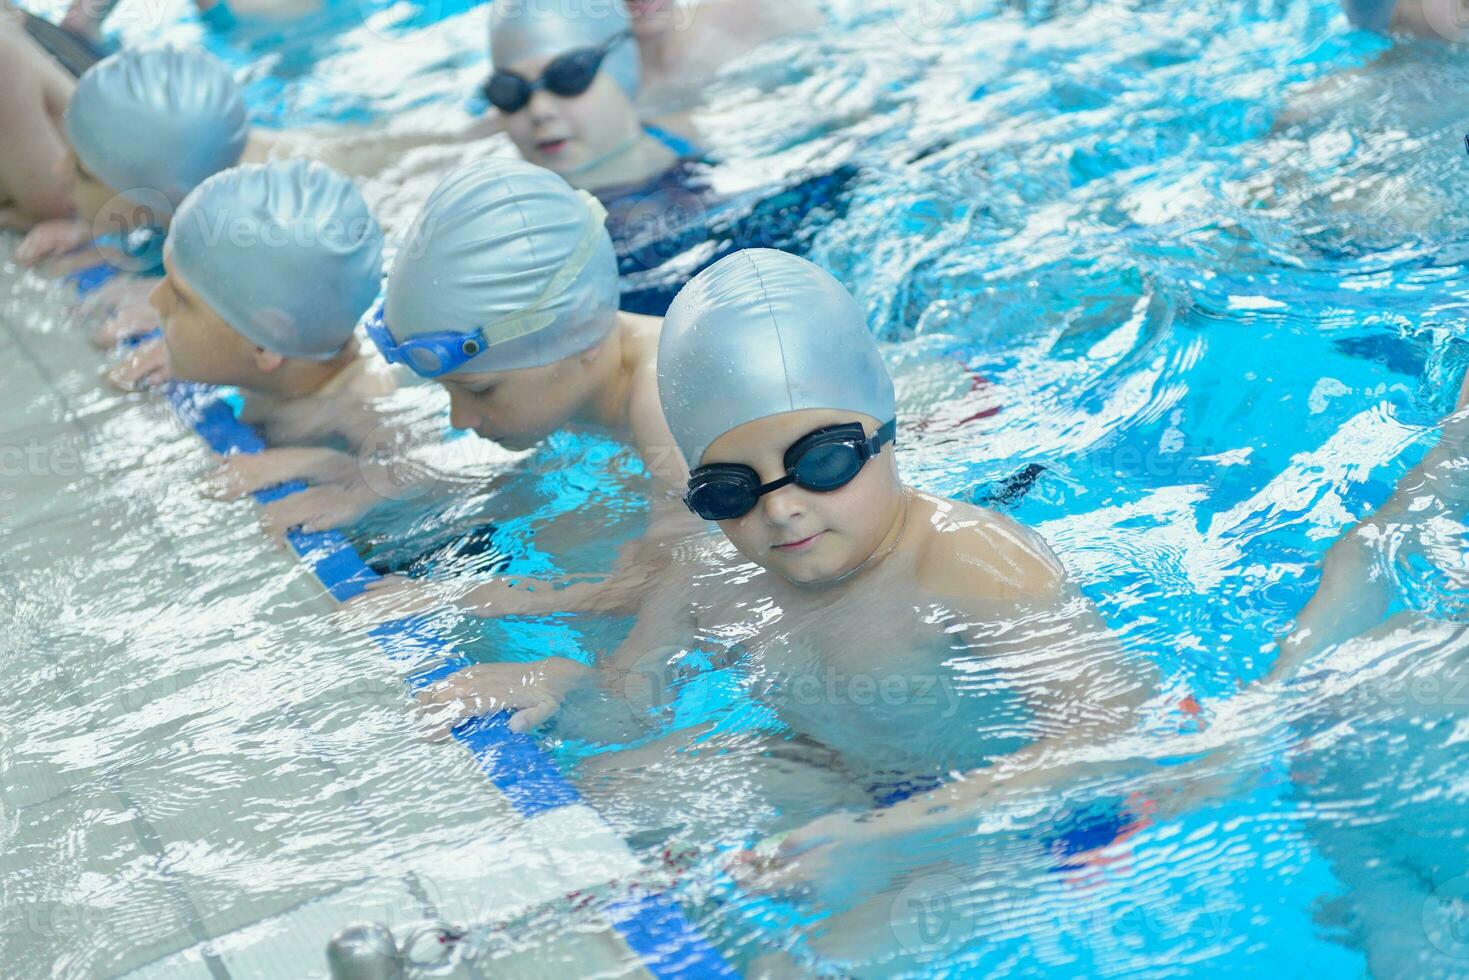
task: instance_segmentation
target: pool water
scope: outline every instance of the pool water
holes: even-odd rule
[[[978,814],[960,860],[903,853],[822,895],[749,895],[722,872],[729,851],[759,838],[780,816],[731,804],[739,774],[682,781],[682,806],[711,829],[700,839],[648,821],[648,808],[608,799],[605,812],[733,965],[754,970],[777,951],[800,969],[882,974],[1467,976],[1465,785],[1455,753],[1466,727],[1463,524],[1448,519],[1385,550],[1400,630],[1344,645],[1288,698],[1230,698],[1274,662],[1274,642],[1313,591],[1321,554],[1343,529],[1373,509],[1429,446],[1467,365],[1462,103],[1469,81],[1461,51],[1352,34],[1332,2],[1028,4],[841,1],[830,35],[771,44],[727,73],[700,116],[714,160],[708,179],[731,194],[781,186],[841,162],[856,172],[802,236],[807,253],[853,288],[883,343],[901,398],[899,461],[908,482],[935,495],[996,505],[1042,532],[1132,654],[1157,666],[1169,699],[1200,708],[1159,713],[1132,777],[1065,787],[1034,805]],[[21,546],[6,544],[15,665],[3,689],[8,705],[28,704],[48,684],[74,694],[7,734],[7,789],[27,762],[110,793],[5,800],[8,821],[26,811],[32,851],[13,851],[6,905],[83,911],[111,931],[7,930],[0,958],[37,974],[118,973],[144,963],[130,928],[175,957],[256,917],[163,925],[183,890],[200,916],[253,903],[270,912],[332,888],[440,876],[468,843],[488,851],[472,868],[525,867],[510,819],[475,789],[451,750],[427,760],[400,693],[349,719],[331,686],[384,671],[237,511],[202,505],[180,490],[196,450],[160,410],[100,395],[62,350],[57,296],[15,279],[17,335],[48,338],[78,417],[102,426],[83,479],[62,475],[60,490],[99,493],[112,509],[83,511],[63,540],[105,528],[106,556],[58,560],[46,544],[31,578],[13,572]],[[369,559],[417,571],[598,572],[645,521],[646,486],[629,455],[595,433],[567,433],[529,454],[507,484],[477,495],[415,501],[370,516],[351,533]],[[283,128],[380,118],[417,106],[457,111],[483,70],[484,8],[408,3],[333,7],[281,40],[265,28],[202,36],[248,75],[256,121]],[[82,676],[187,691],[192,670],[234,668],[273,711],[230,712],[230,687],[173,721],[188,738],[150,740],[151,694],[98,723]],[[478,658],[582,657],[617,641],[628,624],[589,616],[450,626]],[[727,668],[685,683],[665,725],[707,721],[733,740],[779,728]],[[251,827],[156,835],[177,847],[128,851],[107,836],[142,813],[154,822],[218,800],[277,800]],[[1182,812],[1148,819],[1144,795],[1173,764],[1230,747],[1206,773],[1216,790]],[[208,541],[185,584],[131,583],[159,539],[127,528],[161,525]],[[554,901],[521,918],[484,960],[488,974],[547,935],[586,934],[576,914]],[[607,749],[553,728],[544,741],[574,779],[591,777]],[[315,791],[272,791],[272,772],[298,773],[303,755],[323,765]],[[43,402],[11,403],[0,417],[12,433],[53,421]],[[202,33],[180,5],[157,34],[189,42]],[[130,41],[155,31],[123,7],[119,30]],[[348,808],[332,792],[360,781],[377,792]],[[58,507],[35,486],[15,487],[26,507]],[[466,920],[512,919],[487,898]],[[244,786],[221,775],[239,766],[267,774]],[[278,962],[261,975],[300,975]]]

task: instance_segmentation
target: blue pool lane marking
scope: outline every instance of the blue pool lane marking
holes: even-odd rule
[[[483,771],[520,814],[529,818],[582,801],[578,793],[531,737],[511,732],[504,713],[472,719],[455,727],[452,735],[471,751]],[[737,977],[712,944],[696,931],[673,901],[661,894],[647,894],[616,903],[609,908],[609,921],[655,978]],[[237,418],[229,404],[207,385],[171,384],[164,391],[176,414],[221,455],[258,452],[267,447],[257,432]],[[308,533],[292,530],[287,535],[289,543],[334,598],[341,602],[361,594],[379,576],[368,567],[343,535],[335,531]],[[446,654],[439,640],[424,631],[422,616],[382,624],[370,633],[393,659],[403,659],[429,650],[443,658],[442,665],[414,675],[409,683],[418,690],[469,664],[468,659]],[[294,481],[257,492],[253,496],[258,503],[265,504],[306,488],[304,482]]]

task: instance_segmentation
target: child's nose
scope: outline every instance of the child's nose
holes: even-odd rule
[[[167,306],[167,299],[166,280],[160,280],[149,292],[147,298],[148,303],[161,315],[166,315],[168,311]]]
[[[457,429],[474,429],[479,421],[478,413],[473,410],[472,405],[467,397],[457,392],[450,392],[450,416],[451,425]]]
[[[558,108],[554,97],[543,88],[538,88],[533,92],[526,111],[530,113],[531,121],[537,125],[542,125],[555,119],[558,114]]]
[[[767,522],[774,525],[782,525],[791,523],[803,515],[805,508],[804,491],[793,485],[788,485],[764,495],[760,500]]]

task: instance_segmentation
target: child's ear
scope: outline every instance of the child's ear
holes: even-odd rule
[[[286,360],[282,355],[257,346],[255,353],[255,363],[262,372],[269,373],[279,369]]]

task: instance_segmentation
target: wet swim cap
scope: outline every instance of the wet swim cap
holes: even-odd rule
[[[491,28],[491,61],[496,69],[507,69],[518,61],[530,58],[553,57],[573,50],[600,46],[632,28],[622,0],[581,0],[569,3],[564,0],[495,0]],[[635,98],[640,84],[640,61],[635,40],[630,37],[612,46],[601,66],[626,92],[630,98]]]
[[[1351,24],[1357,28],[1383,34],[1388,32],[1396,0],[1342,0],[1342,6]]]
[[[616,258],[601,205],[586,192],[573,190],[560,176],[518,159],[494,158],[465,166],[448,176],[430,197],[393,264],[386,291],[382,324],[397,344],[426,333],[479,331],[483,349],[453,372],[491,372],[543,366],[583,352],[604,339],[615,324],[620,298]]]
[[[175,206],[205,178],[237,163],[246,146],[247,126],[244,98],[226,66],[204,52],[158,48],[126,49],[99,62],[80,78],[64,117],[67,136],[82,166],[118,193],[149,189],[166,196]]]
[[[184,280],[231,328],[261,347],[286,357],[325,360],[339,353],[378,294],[382,275],[382,233],[351,180],[314,161],[293,160],[232,168],[205,181],[185,200],[170,228],[165,253]]]
[[[771,249],[747,249],[725,257],[692,279],[674,299],[663,325],[658,352],[658,387],[666,419],[690,467],[698,467],[710,442],[739,425],[769,416],[804,409],[832,409],[863,413],[883,423],[894,417],[894,389],[861,309],[845,288],[827,272],[805,259]]]

